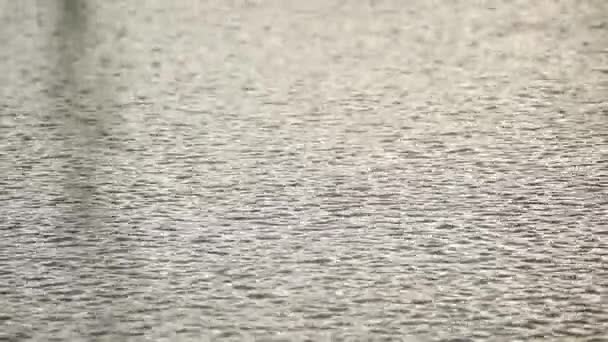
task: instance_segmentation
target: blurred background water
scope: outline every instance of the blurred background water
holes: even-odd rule
[[[568,337],[604,341],[608,330],[608,4],[605,0],[477,1],[156,1],[0,0],[0,340],[254,340],[393,340],[409,336],[415,340],[507,340]]]

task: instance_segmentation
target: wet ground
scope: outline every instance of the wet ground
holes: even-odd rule
[[[323,340],[485,340],[578,337],[583,341],[604,340],[608,327],[608,1],[433,1],[159,1],[131,1],[0,1],[0,340],[78,341]]]

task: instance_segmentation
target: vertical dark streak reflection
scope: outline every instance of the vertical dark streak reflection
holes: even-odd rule
[[[50,119],[56,128],[57,149],[57,176],[61,184],[62,193],[58,201],[61,208],[61,221],[54,234],[70,248],[57,250],[59,258],[73,258],[67,277],[75,287],[93,276],[105,279],[104,286],[82,300],[85,308],[93,301],[107,301],[102,312],[86,311],[94,316],[88,329],[112,332],[114,324],[113,308],[117,301],[104,299],[108,288],[122,288],[131,270],[128,255],[118,260],[105,258],[116,250],[124,248],[129,242],[119,238],[125,231],[120,231],[112,206],[113,194],[107,192],[107,185],[113,182],[115,151],[120,149],[112,136],[120,118],[119,107],[114,97],[111,71],[106,62],[109,57],[99,56],[99,37],[104,31],[97,26],[95,2],[82,0],[63,0],[46,3],[42,6],[58,6],[48,11],[57,13],[52,36],[54,51],[48,51],[54,57],[49,82]]]
[[[97,123],[94,117],[89,115],[90,119],[86,120],[86,110],[78,89],[82,80],[76,64],[86,59],[86,39],[89,34],[88,27],[89,20],[85,3],[79,0],[61,0],[56,34],[58,51],[56,70],[58,91],[57,106],[55,114],[63,121],[58,126],[62,128],[61,135],[66,139],[64,148],[74,152],[71,158],[63,185],[68,200],[74,204],[72,209],[82,217],[88,217],[91,209],[91,202],[95,189],[91,183],[94,170],[82,158],[91,154],[91,144],[96,139]],[[88,225],[92,222],[84,222]]]
[[[64,152],[68,151],[70,165],[66,166],[64,182],[64,189],[69,200],[74,204],[73,209],[82,218],[96,216],[94,199],[96,191],[95,180],[100,164],[106,164],[110,162],[103,153],[98,152],[104,148],[105,139],[109,134],[109,124],[113,115],[112,111],[114,102],[109,89],[111,80],[100,70],[95,56],[92,52],[96,42],[96,31],[91,19],[95,13],[91,2],[80,0],[61,0],[59,4],[59,9],[56,36],[57,55],[53,83],[57,90],[53,102],[55,106],[54,116],[60,119],[60,135],[64,141]]]

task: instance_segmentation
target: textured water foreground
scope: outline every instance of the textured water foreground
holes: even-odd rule
[[[390,340],[517,340],[570,338],[600,342],[608,330],[608,1],[514,1],[68,1],[0,1],[0,340],[116,341],[245,340],[339,341]]]

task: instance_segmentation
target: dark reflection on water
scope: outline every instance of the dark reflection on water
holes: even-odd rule
[[[499,6],[456,2],[440,6],[425,1],[321,2],[147,2],[144,8],[128,2],[0,0],[0,281],[0,339],[69,340],[199,340],[201,336],[217,339],[358,340],[370,336],[386,340],[407,336],[423,340],[577,337],[602,340],[608,323],[606,249],[608,122],[606,2],[598,1],[505,2]]]
[[[50,39],[56,43],[56,49],[48,59],[55,59],[57,63],[52,70],[52,75],[47,86],[50,91],[48,105],[51,113],[47,119],[49,124],[58,126],[58,135],[65,138],[60,140],[63,145],[58,152],[64,153],[64,159],[55,172],[66,177],[62,180],[64,195],[56,202],[63,203],[69,202],[66,215],[67,220],[76,218],[83,219],[82,226],[91,226],[92,222],[87,219],[91,214],[95,186],[92,180],[96,162],[83,163],[83,159],[93,152],[92,148],[99,137],[99,121],[104,119],[106,112],[97,113],[96,102],[100,106],[104,100],[97,97],[98,92],[86,87],[85,79],[91,73],[82,70],[81,64],[88,62],[91,57],[87,53],[87,42],[90,38],[88,13],[85,2],[78,0],[66,0],[57,2],[59,6],[57,27]],[[50,8],[57,4],[49,4]],[[71,225],[66,223],[63,227]]]

